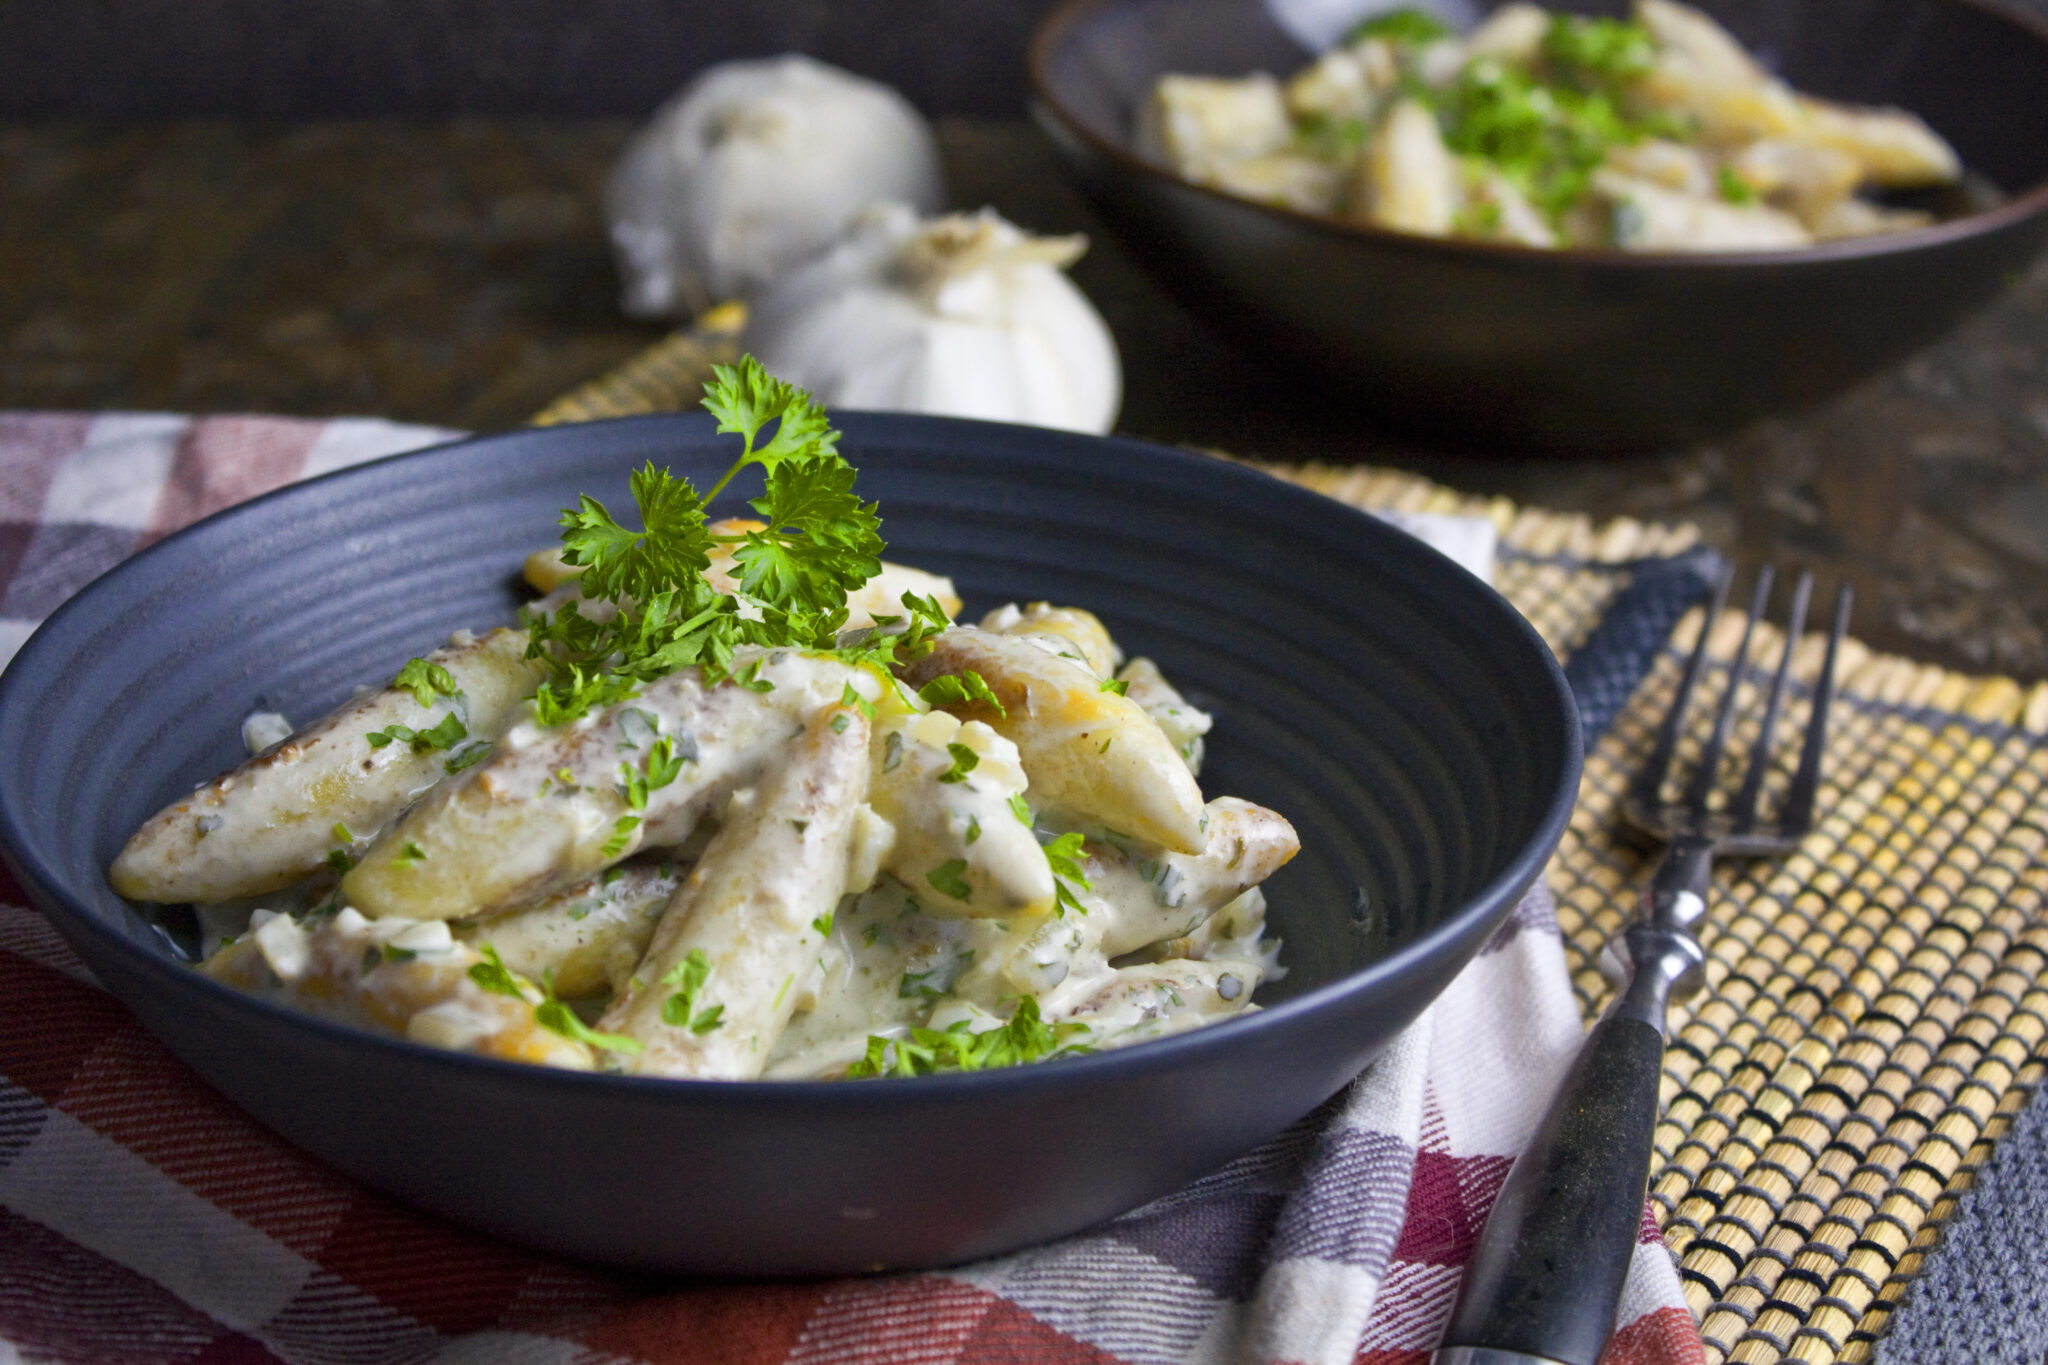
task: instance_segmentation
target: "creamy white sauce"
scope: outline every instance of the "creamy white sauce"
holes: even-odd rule
[[[276,711],[258,710],[250,713],[244,720],[241,727],[242,740],[249,754],[253,756],[283,742],[292,735],[294,728],[286,717]]]

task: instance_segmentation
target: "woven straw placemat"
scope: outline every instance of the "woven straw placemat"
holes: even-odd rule
[[[1673,1016],[1650,1193],[1712,1358],[1743,1363],[1865,1361],[1958,1201],[2048,1066],[2048,704],[2048,688],[1959,675],[1850,643],[1844,656],[1816,829],[1792,857],[1717,867],[1715,903],[1703,929],[1710,988]],[[1663,570],[1701,560],[1692,528],[1589,519],[1461,495],[1408,474],[1367,468],[1263,465],[1270,472],[1361,508],[1486,514],[1501,531],[1496,584],[1573,667],[1621,594],[1649,588]],[[1601,955],[1631,912],[1651,857],[1620,838],[1616,805],[1629,776],[1644,758],[1700,624],[1693,609],[1597,709],[1578,674],[1592,742],[1577,809],[1549,872],[1578,995],[1589,1020],[1611,994]],[[719,311],[544,410],[540,424],[694,407],[711,364],[734,359],[739,314]],[[1795,641],[1795,680],[1814,677],[1822,640]],[[1709,646],[1725,662],[1740,624],[1730,618]],[[1784,637],[1766,631],[1760,663],[1774,667]],[[1804,724],[1803,691],[1785,723]],[[1659,633],[1695,593],[1669,606]]]

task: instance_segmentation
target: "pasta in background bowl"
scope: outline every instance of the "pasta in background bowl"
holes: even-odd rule
[[[988,1071],[857,1081],[701,1081],[567,1071],[466,1054],[346,1026],[234,990],[195,970],[202,926],[125,902],[103,881],[106,867],[149,815],[240,758],[240,724],[253,709],[312,718],[347,700],[356,681],[396,676],[426,640],[511,617],[536,531],[584,491],[616,490],[649,459],[707,484],[730,461],[709,417],[643,419],[506,434],[348,470],[233,509],[156,545],[91,586],[47,621],[0,680],[0,844],[26,891],[103,981],[179,1056],[260,1121],[353,1176],[406,1201],[522,1243],[592,1260],[701,1274],[818,1274],[959,1262],[1070,1232],[1174,1188],[1310,1111],[1388,1044],[1497,928],[1554,848],[1577,788],[1576,716],[1555,661],[1529,626],[1475,577],[1395,529],[1250,469],[1133,443],[946,419],[850,415],[839,423],[864,496],[880,500],[890,559],[949,577],[974,621],[1010,602],[1087,603],[1125,650],[1148,657],[1214,720],[1201,782],[1287,816],[1303,850],[1266,883],[1271,931],[1285,942],[1286,976],[1260,989],[1259,1010],[1131,1047]]]
[[[1964,171],[1953,147],[1908,109],[1853,107],[1800,94],[1775,76],[1705,13],[1672,0],[1635,0],[1627,20],[1571,15],[1514,0],[1462,35],[1417,8],[1389,10],[1359,24],[1344,41],[1280,83],[1264,72],[1240,79],[1166,74],[1139,112],[1138,145],[1189,179],[1255,200],[1397,231],[1537,247],[1608,247],[1639,252],[1776,250],[1926,227],[1937,220],[1929,210],[1885,206],[1875,193],[1961,186]],[[1975,206],[1992,207],[2000,196],[1986,185]]]

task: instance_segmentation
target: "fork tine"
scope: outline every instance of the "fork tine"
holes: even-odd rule
[[[1773,567],[1766,565],[1759,570],[1752,599],[1737,652],[1730,665],[1727,682],[1716,715],[1712,731],[1684,800],[1690,819],[1697,825],[1706,816],[1708,799],[1718,782],[1718,772],[1732,726],[1735,702],[1746,669],[1757,623],[1767,606],[1774,575]]]
[[[1780,663],[1775,671],[1764,714],[1741,791],[1731,809],[1734,832],[1745,833],[1753,830],[1762,787],[1770,763],[1776,726],[1795,648],[1803,632],[1813,585],[1811,572],[1802,572],[1797,581]]]
[[[1666,713],[1650,757],[1636,774],[1630,792],[1630,801],[1641,811],[1653,811],[1658,805],[1664,780],[1671,763],[1703,665],[1712,628],[1725,606],[1733,578],[1733,564],[1724,567],[1716,582],[1701,625],[1699,638],[1682,675],[1678,688]]]
[[[1803,834],[1811,825],[1829,711],[1835,692],[1837,661],[1840,647],[1846,633],[1854,598],[1852,587],[1845,581],[1838,590],[1830,635],[1820,674],[1815,685],[1812,709],[1803,743],[1801,757],[1788,791],[1779,823],[1786,834]]]

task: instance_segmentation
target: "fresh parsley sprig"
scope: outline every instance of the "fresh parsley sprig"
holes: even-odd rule
[[[576,600],[530,622],[529,657],[544,660],[548,674],[535,694],[539,720],[556,726],[631,696],[639,685],[687,667],[701,667],[712,682],[729,676],[735,651],[748,645],[834,651],[853,661],[909,659],[927,635],[949,623],[935,601],[904,596],[909,617],[839,648],[848,595],[878,573],[883,545],[877,508],[854,493],[856,471],[837,451],[838,436],[808,393],[769,374],[750,356],[733,366],[716,367],[703,404],[717,418],[719,432],[741,436],[743,450],[725,474],[702,497],[689,481],[648,463],[629,480],[641,527],[631,530],[588,494],[562,515],[563,562],[581,569],[580,597],[605,608],[585,610]],[[706,507],[744,470],[758,466],[763,472],[763,494],[749,502],[766,526],[732,534],[715,533],[707,521]],[[715,552],[730,551],[738,582],[736,593],[721,592],[705,578]]]

